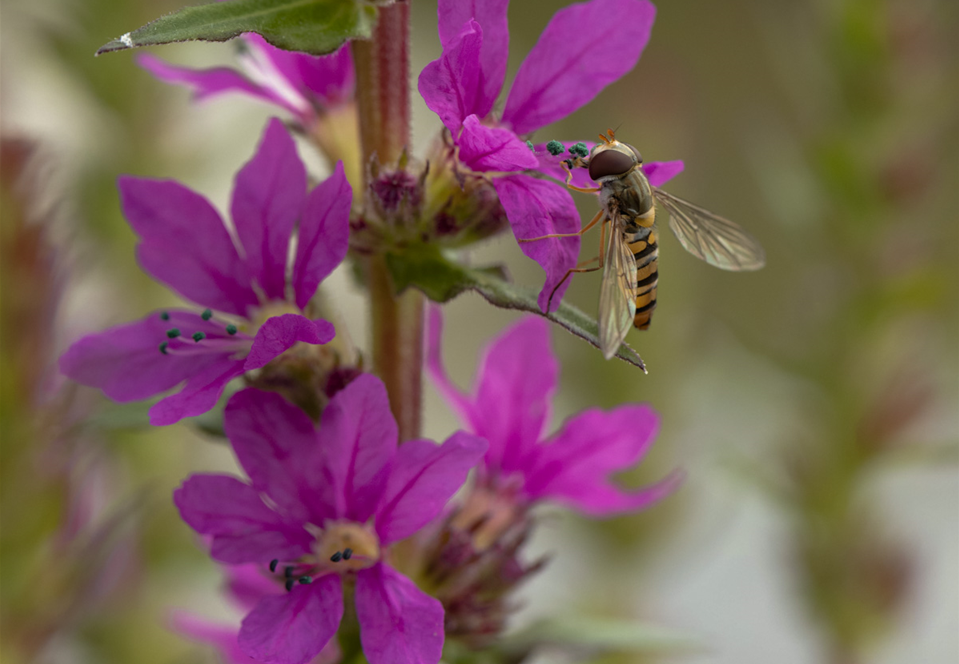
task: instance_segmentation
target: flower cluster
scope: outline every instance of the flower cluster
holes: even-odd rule
[[[435,385],[468,429],[488,441],[489,447],[478,469],[476,494],[487,493],[502,501],[508,497],[511,507],[521,511],[542,500],[555,502],[591,516],[607,516],[644,508],[672,491],[681,477],[677,473],[653,486],[633,492],[622,491],[610,482],[610,475],[638,464],[652,443],[659,426],[657,414],[647,405],[625,405],[608,412],[592,408],[569,419],[557,433],[544,437],[551,410],[551,399],[559,380],[559,362],[551,350],[547,321],[538,317],[526,317],[495,340],[483,354],[472,395],[463,394],[449,379],[442,364],[440,345],[442,322],[441,311],[435,307],[430,313],[427,366]]]
[[[237,174],[231,209],[235,238],[208,200],[176,182],[124,177],[118,182],[124,215],[141,238],[136,253],[143,269],[184,297],[205,308],[200,312],[176,308],[150,314],[144,319],[80,339],[60,358],[61,371],[78,382],[100,388],[113,400],[124,402],[146,399],[186,382],[180,392],[162,399],[150,409],[151,422],[159,426],[204,413],[215,405],[227,383],[237,377],[261,368],[297,344],[327,344],[335,335],[332,323],[304,315],[319,284],[346,257],[351,191],[339,166],[329,178],[307,194],[307,175],[291,138],[278,120],[270,121],[256,155]],[[288,253],[294,230],[297,234],[296,251],[288,280]]]
[[[331,114],[353,112],[354,69],[346,46],[325,59],[277,50],[255,36],[245,36],[244,73],[223,68],[191,71],[144,55],[139,62],[163,81],[190,85],[200,98],[235,90],[275,104],[336,164],[329,177],[311,189],[294,140],[279,120],[270,119],[255,155],[237,174],[227,223],[204,197],[175,182],[122,176],[118,183],[123,213],[138,236],[137,257],[144,270],[198,307],[154,311],[141,320],[81,338],[60,358],[62,373],[123,403],[164,395],[149,411],[152,424],[165,425],[212,410],[230,382],[243,377],[245,384],[223,408],[223,431],[246,478],[217,474],[192,474],[172,496],[184,522],[200,536],[229,576],[229,595],[246,615],[238,629],[180,613],[172,621],[177,632],[215,645],[227,661],[278,664],[330,663],[362,652],[369,664],[437,664],[448,636],[477,649],[504,630],[516,586],[543,566],[522,557],[537,503],[550,501],[595,518],[644,509],[676,488],[679,473],[641,490],[622,489],[610,478],[640,461],[655,438],[659,418],[647,405],[625,405],[609,411],[589,409],[568,419],[556,433],[546,434],[559,370],[544,317],[525,317],[494,341],[481,359],[475,389],[467,395],[449,381],[441,357],[442,318],[438,307],[429,312],[425,368],[465,426],[440,445],[423,439],[401,440],[385,385],[350,354],[345,360],[333,346],[340,343],[316,290],[351,251],[363,259],[385,248],[367,244],[364,219],[416,227],[416,242],[431,242],[428,214],[470,217],[450,220],[450,228],[474,239],[499,227],[503,209],[518,239],[576,231],[580,217],[562,180],[560,149],[581,155],[586,144],[535,146],[525,137],[586,103],[635,64],[649,37],[655,10],[647,0],[593,0],[558,11],[520,68],[500,115],[493,111],[505,79],[508,39],[507,0],[463,2],[440,0],[438,26],[444,54],[421,72],[418,89],[445,125],[443,158],[411,177],[406,156],[397,164],[366,164],[367,187],[354,203],[353,187],[329,132]],[[540,307],[576,260],[580,239],[570,236],[521,245],[548,272]],[[682,169],[681,161],[645,165],[650,181],[658,185]],[[437,207],[423,192],[442,188],[447,202]]]
[[[343,583],[352,584],[363,649],[370,662],[439,661],[443,640],[443,607],[388,563],[390,545],[415,533],[439,514],[486,448],[486,441],[467,433],[454,434],[441,447],[423,439],[397,445],[397,429],[382,382],[364,374],[335,395],[326,408],[318,428],[303,412],[274,394],[249,389],[233,396],[225,412],[226,433],[251,483],[221,475],[193,475],[173,496],[185,522],[201,534],[212,536],[211,555],[219,561],[233,564],[256,563],[273,570],[284,569],[278,581],[286,584],[287,593],[262,597],[244,620],[238,638],[239,646],[254,659],[302,664],[317,655],[336,633],[343,614]]]

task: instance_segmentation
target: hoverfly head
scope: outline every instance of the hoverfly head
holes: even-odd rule
[[[614,140],[604,144],[599,144],[594,147],[588,164],[590,178],[595,181],[599,181],[605,178],[615,178],[623,176],[627,173],[637,164],[641,162],[638,151],[626,144]]]

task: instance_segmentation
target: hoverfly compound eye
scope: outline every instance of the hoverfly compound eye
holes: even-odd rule
[[[629,148],[635,155],[638,163],[642,164],[643,163],[643,159],[640,153],[634,146],[627,144],[626,144]]]
[[[595,182],[602,178],[612,176],[620,176],[626,174],[636,163],[635,157],[631,154],[626,153],[615,149],[608,149],[597,153],[591,157],[589,164],[589,175]]]

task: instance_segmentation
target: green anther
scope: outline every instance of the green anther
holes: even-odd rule
[[[202,332],[198,331],[192,335],[193,341],[198,342],[205,338],[207,336]]]
[[[228,324],[226,327],[226,332],[230,335],[234,335],[236,334],[238,330],[236,326],[232,324]]]
[[[181,335],[181,331],[177,328],[173,328],[166,331],[166,336],[171,339],[177,338]]]
[[[167,352],[168,342],[165,341],[159,344],[159,350],[162,354],[166,355],[168,354]]]
[[[213,315],[213,311],[209,309],[205,309],[201,314],[201,318],[205,321],[207,321],[211,319]]]
[[[535,149],[533,143],[529,140],[527,140],[526,143],[527,147],[532,151],[535,152]]]
[[[546,148],[550,153],[551,155],[556,156],[562,153],[565,149],[562,143],[558,141],[552,140],[547,143]]]
[[[588,149],[585,143],[581,142],[575,144],[569,148],[569,153],[575,156],[585,158],[589,153]]]
[[[312,581],[312,577],[310,576],[303,576],[299,577],[298,582],[303,585],[307,585],[311,583]]]
[[[160,319],[164,321],[168,321],[170,318],[170,316],[168,312],[161,312],[160,317]]]

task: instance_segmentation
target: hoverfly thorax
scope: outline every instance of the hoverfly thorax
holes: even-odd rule
[[[652,191],[641,167],[642,161],[640,153],[630,145],[614,140],[607,141],[594,147],[586,164],[591,179],[600,183],[599,192],[600,203],[605,209],[615,208],[624,214],[627,222],[651,211],[653,207]]]

